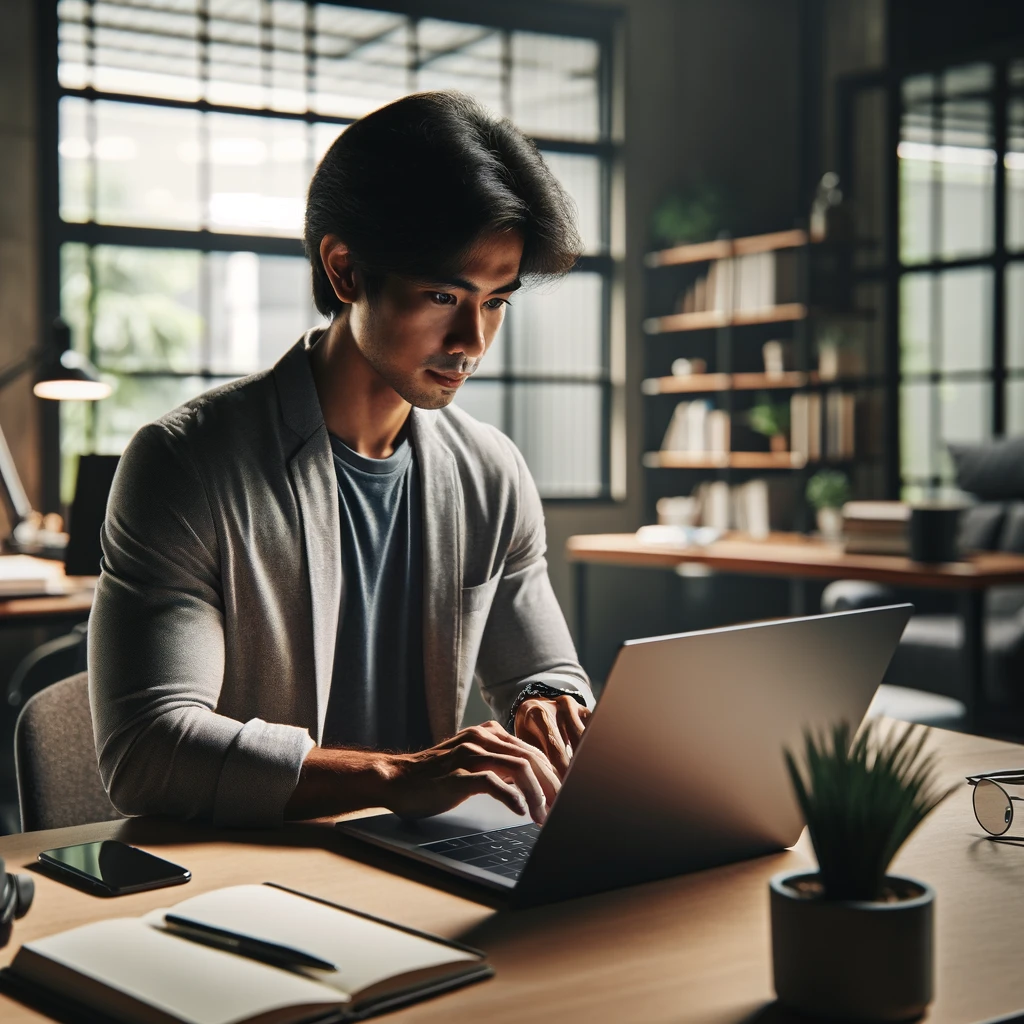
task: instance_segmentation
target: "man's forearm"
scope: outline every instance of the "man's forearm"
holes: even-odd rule
[[[310,751],[303,763],[298,783],[285,808],[284,816],[288,820],[304,820],[312,818],[338,815],[369,807],[386,806],[384,792],[386,784],[393,773],[390,766],[388,756],[379,752],[348,749],[329,749],[317,747]]]

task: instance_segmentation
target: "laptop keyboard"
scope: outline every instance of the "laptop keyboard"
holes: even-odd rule
[[[421,849],[441,854],[447,858],[475,866],[512,879],[518,879],[540,832],[540,827],[533,822],[525,825],[495,830],[421,845]]]

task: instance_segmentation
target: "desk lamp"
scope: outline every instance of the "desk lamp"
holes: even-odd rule
[[[0,371],[0,391],[31,369],[39,371],[33,391],[36,396],[50,400],[97,400],[109,397],[111,386],[101,381],[95,368],[80,354],[71,349],[70,328],[59,318],[53,322],[51,344],[40,344],[23,358]],[[0,495],[3,499],[12,525],[12,532],[7,544],[12,550],[60,555],[67,536],[59,530],[48,529],[43,517],[33,509],[24,488],[3,432],[0,427]]]

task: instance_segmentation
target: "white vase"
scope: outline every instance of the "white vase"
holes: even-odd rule
[[[843,530],[843,518],[841,510],[837,508],[819,508],[817,512],[817,524],[819,532],[826,541],[838,541],[842,538]]]

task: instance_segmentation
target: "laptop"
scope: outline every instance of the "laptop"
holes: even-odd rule
[[[797,843],[803,823],[784,764],[783,748],[801,748],[804,728],[823,728],[841,720],[860,724],[883,677],[913,608],[901,605],[750,624],[628,641],[620,649],[597,706],[543,827],[514,813],[488,795],[474,796],[449,812],[412,821],[387,813],[337,823],[349,835],[427,863],[506,895],[512,905],[540,904],[658,879],[775,852]]]

